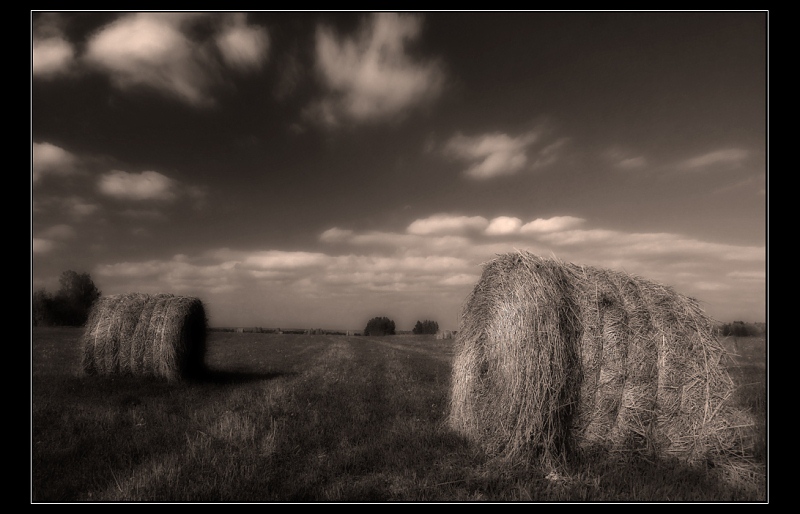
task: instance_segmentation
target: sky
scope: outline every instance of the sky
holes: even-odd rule
[[[361,330],[372,317],[388,316],[400,330],[411,330],[417,320],[436,320],[441,328],[457,330],[460,307],[481,276],[483,264],[504,252],[524,251],[569,262],[623,271],[672,287],[677,293],[696,298],[709,316],[718,321],[768,321],[768,15],[765,11],[697,12],[282,12],[201,12],[31,11],[31,289],[56,292],[63,271],[87,272],[103,295],[135,292],[187,294],[202,299],[211,325]]]

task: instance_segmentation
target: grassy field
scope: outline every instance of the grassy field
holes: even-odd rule
[[[80,328],[33,328],[31,352],[31,502],[389,502],[525,501],[532,502],[642,502],[665,501],[766,502],[767,427],[766,354],[764,338],[726,338],[725,345],[737,352],[730,371],[739,386],[737,402],[752,409],[759,421],[760,440],[755,467],[731,480],[717,470],[691,468],[672,462],[622,461],[596,456],[558,477],[499,466],[446,427],[453,340],[437,340],[432,336],[355,337],[210,332],[206,360],[211,372],[201,381],[177,383],[130,377],[105,378],[80,376]]]

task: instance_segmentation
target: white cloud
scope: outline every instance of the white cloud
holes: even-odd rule
[[[191,33],[193,27],[214,14],[194,13],[157,12],[126,14],[104,27],[89,40],[84,60],[91,66],[108,73],[114,85],[123,91],[135,87],[147,87],[169,95],[192,105],[205,106],[216,103],[211,93],[214,87],[224,82],[225,72],[224,63],[238,70],[256,69],[265,58],[268,48],[268,36],[265,29],[247,25],[245,18],[240,15],[226,15],[222,24],[222,31],[210,35],[222,55],[222,63],[210,50],[212,41],[196,41]]]
[[[522,225],[522,221],[518,218],[514,217],[500,216],[491,220],[485,231],[486,234],[491,235],[505,235],[518,233]]]
[[[39,238],[33,238],[33,254],[42,254],[47,253],[51,251],[55,248],[55,243],[49,239]]]
[[[319,238],[322,241],[330,243],[344,242],[351,238],[353,234],[353,230],[344,230],[334,227],[327,230],[322,233]]]
[[[33,181],[38,182],[46,175],[68,175],[74,172],[77,161],[76,156],[67,151],[62,148],[46,142],[34,143],[33,148]]]
[[[241,261],[241,266],[245,269],[278,270],[292,270],[319,266],[324,265],[327,259],[327,255],[320,253],[279,251],[275,250],[254,252],[243,257]]]
[[[34,22],[33,31],[33,72],[34,78],[52,78],[64,74],[70,70],[74,62],[75,50],[72,44],[64,37],[63,28],[64,21],[60,13],[41,13]]]
[[[267,31],[262,27],[248,26],[246,13],[233,13],[225,17],[223,28],[215,37],[216,43],[226,63],[233,68],[243,70],[260,69],[267,58],[269,49],[269,37]]]
[[[487,227],[489,222],[486,218],[479,216],[462,216],[443,214],[437,214],[430,217],[416,220],[407,227],[408,234],[423,235],[427,235],[462,234],[469,231],[478,231],[483,230]]]
[[[748,157],[749,153],[746,150],[733,148],[714,151],[688,159],[679,164],[680,168],[686,170],[702,170],[716,165],[725,164],[732,166],[736,166],[740,165],[742,161]]]
[[[374,13],[364,20],[357,34],[353,37],[339,38],[330,27],[318,26],[316,36],[316,67],[328,91],[325,97],[308,108],[305,115],[328,125],[334,125],[343,120],[365,121],[382,120],[403,114],[407,108],[438,96],[443,86],[444,74],[437,61],[415,62],[406,54],[406,44],[419,38],[422,26],[422,18],[416,14]]]
[[[516,137],[512,137],[502,133],[491,133],[470,137],[458,134],[452,137],[444,146],[444,155],[467,162],[471,165],[464,171],[468,177],[478,179],[486,179],[504,175],[514,174],[525,167],[528,162],[527,152],[529,148],[538,138],[538,134],[534,132],[529,132]]]
[[[34,77],[43,77],[47,78],[56,76],[67,72],[70,68],[74,61],[75,51],[72,45],[68,41],[61,37],[50,37],[45,39],[34,38],[33,45],[33,73]]]
[[[531,234],[553,232],[571,229],[585,222],[585,219],[569,216],[557,216],[545,219],[540,218],[527,223],[520,228],[520,233]]]
[[[113,170],[99,177],[98,188],[102,193],[119,199],[140,200],[173,200],[176,196],[176,191],[177,182],[155,171],[146,171],[139,173],[130,173],[118,170]]]

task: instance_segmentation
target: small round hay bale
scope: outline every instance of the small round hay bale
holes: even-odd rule
[[[749,439],[753,425],[741,421],[747,415],[729,406],[734,385],[721,361],[725,356],[724,349],[713,334],[713,324],[694,300],[675,293],[671,288],[619,272],[571,264],[522,252],[504,254],[486,264],[482,275],[462,307],[451,385],[450,426],[480,444],[493,458],[526,460],[552,466],[569,458],[573,449],[601,447],[614,452],[633,452],[676,457],[691,462],[704,462],[713,457],[735,453],[741,457],[741,441]]]
[[[130,293],[99,298],[92,307],[82,339],[82,371],[88,375],[100,375],[123,374],[160,376],[172,380],[189,377],[202,372],[204,363],[207,323],[204,306],[198,298],[163,294],[150,295],[141,293]]]

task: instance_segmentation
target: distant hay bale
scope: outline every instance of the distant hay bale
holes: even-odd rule
[[[160,376],[172,380],[187,377],[200,372],[203,368],[205,353],[207,322],[203,303],[198,298],[168,294],[130,293],[103,297],[95,302],[91,310],[81,342],[83,348],[82,369],[86,375],[103,375],[120,374]]]
[[[692,463],[728,456],[745,456],[752,440],[747,415],[729,405],[734,386],[722,362],[727,353],[714,335],[712,323],[695,300],[675,293],[671,288],[627,274],[542,258],[526,252],[504,254],[486,264],[482,275],[462,307],[453,368],[449,425],[480,444],[488,454],[503,459],[521,458],[551,464],[563,462],[576,450],[600,447],[610,451],[676,457]]]
[[[453,337],[453,332],[448,330],[440,331],[442,330],[438,331],[437,330],[436,336],[435,334],[436,339],[452,339]]]

